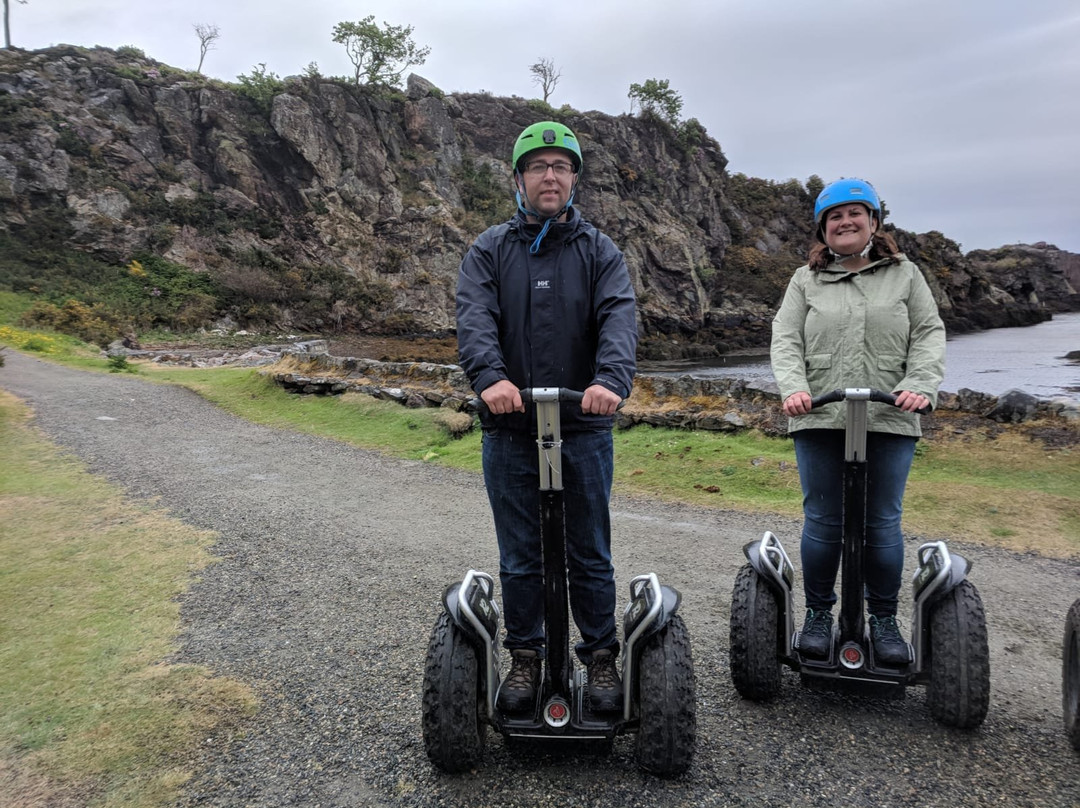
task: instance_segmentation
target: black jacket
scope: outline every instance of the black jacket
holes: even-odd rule
[[[478,237],[461,263],[457,291],[457,331],[460,363],[477,393],[505,378],[518,387],[565,387],[581,391],[593,384],[601,384],[624,398],[630,394],[636,363],[637,328],[634,292],[623,256],[613,243],[571,207],[567,222],[553,223],[535,256],[528,249],[541,226],[527,223],[520,213],[508,222],[491,227]],[[567,431],[611,427],[613,418],[583,414],[577,403],[562,406],[562,428]],[[528,406],[526,412],[486,417],[485,426],[535,431],[535,415]]]

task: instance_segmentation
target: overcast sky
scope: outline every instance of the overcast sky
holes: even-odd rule
[[[939,230],[967,250],[1043,240],[1080,254],[1080,4],[1075,0],[586,0],[555,5],[495,0],[183,0],[30,0],[26,6],[11,0],[12,43],[31,50],[61,43],[115,47],[132,44],[160,62],[191,70],[198,66],[199,42],[193,24],[217,25],[221,36],[202,67],[205,74],[232,82],[261,63],[281,77],[300,73],[313,61],[323,75],[351,75],[352,68],[343,47],[330,41],[334,24],[375,14],[376,22],[412,26],[415,43],[432,48],[425,64],[413,70],[444,90],[541,97],[528,68],[541,57],[552,59],[562,74],[551,103],[613,114],[629,112],[628,86],[651,78],[667,79],[684,100],[683,118],[696,117],[722,146],[731,171],[774,180],[860,176],[875,184],[897,226],[917,232]]]

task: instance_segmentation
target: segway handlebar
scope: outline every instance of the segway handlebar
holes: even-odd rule
[[[889,392],[868,388],[846,388],[842,389],[835,389],[812,398],[811,409],[816,409],[826,404],[840,402],[846,400],[862,400],[883,403],[896,406],[897,396]],[[932,408],[927,406],[914,411],[917,414],[928,414]]]
[[[579,403],[584,399],[584,392],[566,388],[523,388],[519,390],[523,402],[563,401]]]
[[[533,388],[520,388],[519,393],[524,403],[561,402],[571,402],[580,403],[584,397],[584,392],[562,387],[551,388],[535,387]],[[488,409],[486,404],[479,396],[469,400],[467,406],[478,411]],[[616,409],[622,409],[625,405],[627,400],[622,398]]]

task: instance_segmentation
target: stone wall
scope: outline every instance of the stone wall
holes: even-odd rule
[[[286,350],[279,362],[261,370],[286,390],[299,394],[332,395],[353,392],[398,402],[410,407],[440,407],[458,411],[467,410],[475,396],[462,369],[456,365],[409,362],[389,362],[313,353],[310,345]],[[620,428],[643,424],[680,429],[733,432],[744,429],[757,429],[772,435],[786,434],[787,419],[780,410],[779,394],[774,383],[752,384],[735,378],[702,379],[684,375],[678,377],[638,375],[631,397],[616,418]],[[1080,404],[1063,398],[1046,401],[1014,389],[998,397],[963,389],[957,394],[941,393],[936,413],[925,420],[965,417],[985,420],[986,425],[1050,422],[1057,428],[1075,432],[1080,440]]]

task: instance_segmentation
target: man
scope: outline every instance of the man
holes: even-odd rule
[[[585,392],[581,404],[561,404],[562,458],[570,606],[582,640],[574,649],[588,671],[590,705],[594,711],[621,710],[622,687],[616,665],[619,647],[615,621],[615,582],[610,550],[610,497],[613,469],[613,416],[620,401],[629,396],[636,365],[637,326],[634,292],[623,256],[610,239],[584,220],[572,203],[582,168],[582,154],[576,135],[561,123],[546,121],[527,127],[516,141],[511,158],[519,211],[511,221],[491,227],[477,238],[460,266],[457,294],[457,328],[460,363],[489,411],[483,420],[483,469],[499,546],[506,647],[512,655],[511,668],[499,691],[498,706],[507,713],[531,710],[536,700],[544,651],[544,602],[535,413],[525,408],[518,390],[528,387],[565,387]]]

